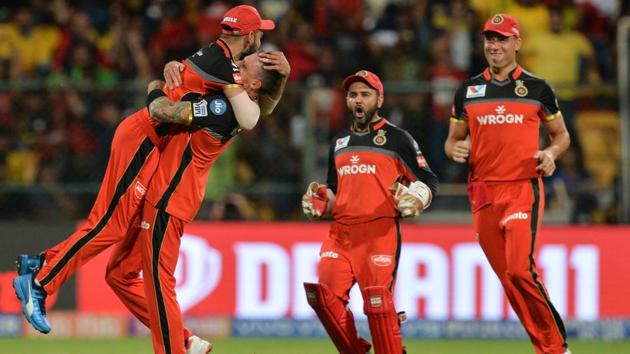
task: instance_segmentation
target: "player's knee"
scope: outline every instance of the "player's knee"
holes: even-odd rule
[[[116,274],[116,272],[108,267],[106,271],[105,278],[107,284],[114,290],[121,287],[123,285],[121,284],[122,280]]]
[[[505,278],[510,282],[514,284],[518,284],[532,279],[532,274],[529,270],[525,269],[513,268],[508,268],[506,271]]]
[[[325,284],[317,283],[305,283],[303,284],[305,289],[307,300],[309,304],[313,309],[317,309],[322,308],[327,306],[328,302],[330,302],[332,297],[334,296],[330,290]]]
[[[369,317],[373,315],[378,315],[390,313],[395,313],[392,296],[390,291],[386,287],[380,286],[375,286],[373,287],[367,287],[362,290],[363,297],[364,301],[364,313]]]

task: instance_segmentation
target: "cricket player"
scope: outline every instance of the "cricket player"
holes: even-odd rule
[[[455,95],[453,113],[445,146],[446,155],[455,162],[469,164],[469,194],[475,231],[484,253],[503,286],[508,299],[528,334],[537,354],[558,354],[569,353],[563,321],[551,302],[548,292],[539,276],[535,261],[535,250],[538,230],[541,226],[544,208],[544,193],[542,176],[550,176],[555,170],[555,160],[569,147],[570,139],[553,90],[545,81],[524,70],[516,61],[516,54],[521,47],[520,26],[515,18],[506,14],[497,14],[488,19],[483,27],[484,51],[488,66],[482,73],[462,83]],[[539,128],[542,122],[550,141],[546,148],[539,150]]]
[[[178,343],[184,343],[182,314],[176,299],[174,274],[179,254],[179,249],[184,226],[194,219],[203,201],[208,174],[215,160],[231,143],[242,127],[239,121],[223,113],[227,106],[220,100],[208,100],[197,105],[193,105],[193,110],[212,111],[221,116],[203,129],[195,130],[180,129],[173,135],[161,155],[159,166],[148,189],[142,214],[141,231],[137,239],[142,257],[142,267],[145,292],[149,312],[154,350],[155,354],[172,353],[184,353],[184,347]],[[267,89],[275,96],[276,89],[287,79],[290,69],[286,60],[283,75],[276,71],[264,70],[258,57],[251,55],[246,57],[241,66],[241,74],[245,76],[251,70],[267,73],[258,91],[262,94]],[[151,115],[160,114],[159,110],[153,108],[151,103]],[[175,107],[170,110],[177,113],[179,108]],[[161,96],[158,100],[167,99]],[[256,93],[252,92],[252,96],[256,97]]]
[[[47,294],[55,292],[80,266],[111,245],[120,241],[133,229],[138,229],[137,222],[149,181],[157,167],[160,152],[172,135],[171,126],[149,118],[148,111],[144,108],[122,122],[117,131],[112,146],[112,152],[104,180],[85,227],[71,235],[68,239],[46,251],[39,257],[21,256],[18,260],[18,276],[14,281],[15,292],[23,305],[23,311],[28,321],[41,333],[48,333],[51,328],[46,318],[45,299]],[[262,20],[256,9],[248,6],[237,6],[226,13],[224,23],[240,19],[240,26],[248,28],[238,30],[239,34],[226,30],[222,38],[202,49],[186,60],[182,86],[171,90],[164,88],[171,99],[193,97],[206,92],[224,92],[229,102],[237,106],[233,113],[240,127],[250,129],[259,117],[260,110],[257,104],[250,99],[244,88],[240,70],[233,60],[232,53],[242,57],[244,53],[255,52],[260,45],[261,29],[273,29],[273,22]],[[137,300],[143,294],[142,285],[128,279],[114,279],[116,273],[127,274],[127,271],[115,271],[125,263],[113,262],[120,253],[116,251],[108,268],[108,282],[128,308],[145,324],[149,324],[146,307]],[[162,116],[162,122],[171,123],[198,124],[208,118],[203,115],[195,116],[189,102],[188,113],[184,116]],[[257,98],[266,104],[265,111],[270,112],[277,101],[262,94]],[[266,57],[267,64],[273,66],[278,54]],[[184,338],[198,339],[185,330]],[[128,285],[130,289],[120,290],[121,285]],[[150,101],[160,97],[149,94]],[[206,341],[205,347],[212,348]],[[130,247],[134,242],[126,242]],[[188,340],[181,342],[190,345]]]
[[[375,354],[404,354],[398,318],[392,298],[401,244],[399,218],[416,216],[429,206],[438,189],[438,179],[429,167],[415,140],[405,131],[393,125],[377,113],[384,101],[383,86],[378,76],[366,70],[361,70],[343,80],[347,108],[353,119],[351,127],[337,135],[330,145],[327,184],[312,182],[302,198],[303,212],[312,220],[331,214],[333,220],[328,237],[321,247],[318,271],[319,283],[305,283],[306,296],[339,352],[345,354],[363,354],[369,352],[371,344],[358,336],[352,312],[348,309],[349,291],[356,282],[360,287],[364,301],[364,312],[367,316]]]
[[[206,129],[194,130],[181,129],[171,136],[169,143],[161,153],[159,166],[148,189],[142,214],[141,229],[138,241],[141,249],[145,292],[149,312],[154,350],[156,354],[184,354],[183,319],[176,297],[174,273],[179,253],[179,249],[184,226],[193,220],[203,200],[208,173],[215,160],[231,143],[234,136],[240,132],[241,128],[250,129],[256,125],[260,112],[250,112],[250,120],[219,119],[213,126]],[[261,29],[273,29],[273,21],[262,20],[255,8],[248,6],[238,6],[227,12],[223,21],[223,34],[229,36],[255,33],[256,47],[260,46]],[[268,82],[262,82],[260,93],[254,98],[269,97],[260,105],[275,107],[281,96],[290,72],[290,66],[281,52],[275,52],[263,58],[265,73],[269,73]],[[240,73],[245,75],[262,63],[247,56],[241,64]],[[192,109],[222,111],[226,106],[214,101]],[[156,96],[156,100],[165,100],[166,92]],[[186,69],[182,73],[184,87],[187,82]],[[231,102],[235,113],[238,109],[238,102]]]

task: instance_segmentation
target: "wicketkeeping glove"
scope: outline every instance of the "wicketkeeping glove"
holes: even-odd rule
[[[322,216],[326,212],[328,201],[328,196],[327,189],[326,185],[320,184],[316,182],[311,182],[302,198],[302,206],[304,214],[310,219],[318,218]]]
[[[418,215],[431,204],[432,197],[432,193],[429,187],[421,181],[414,181],[408,187],[398,182],[395,183],[392,188],[397,209],[403,217],[413,217]]]

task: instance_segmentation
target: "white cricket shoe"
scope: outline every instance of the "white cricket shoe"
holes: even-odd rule
[[[568,349],[562,354],[572,354],[570,350]]]
[[[209,342],[198,337],[193,335],[188,338],[187,337],[186,354],[209,354],[212,350],[212,344]]]

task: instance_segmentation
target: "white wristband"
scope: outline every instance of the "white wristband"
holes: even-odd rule
[[[254,128],[258,121],[260,116],[260,109],[257,103],[251,100],[245,91],[228,98],[240,127],[247,130],[250,130]]]

